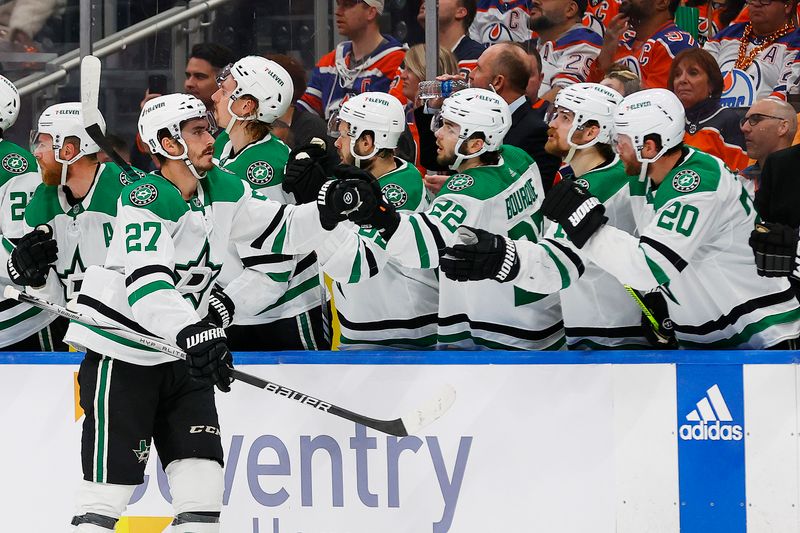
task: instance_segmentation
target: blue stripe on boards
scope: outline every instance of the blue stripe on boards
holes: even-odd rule
[[[235,364],[332,364],[371,365],[379,364],[456,365],[515,364],[525,365],[548,364],[649,364],[717,365],[732,364],[800,364],[800,351],[711,351],[693,350],[677,351],[572,351],[538,352],[482,351],[468,351],[443,350],[439,351],[350,351],[346,352],[314,351],[262,352],[235,352]],[[78,352],[67,353],[55,352],[0,352],[0,364],[79,364],[84,354]]]

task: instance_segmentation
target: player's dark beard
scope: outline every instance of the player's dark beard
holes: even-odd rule
[[[440,154],[438,154],[436,160],[438,164],[449,167],[451,165],[456,161],[456,154],[447,154],[443,152]]]
[[[548,30],[556,26],[556,22],[544,15],[542,15],[539,17],[534,19],[530,19],[529,23],[529,27],[533,30],[539,32]]]
[[[635,164],[633,163],[629,163],[623,160],[623,164],[626,175],[631,176],[638,176],[641,171],[642,164],[638,160]]]

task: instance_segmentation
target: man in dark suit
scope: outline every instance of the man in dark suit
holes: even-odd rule
[[[539,168],[545,192],[549,191],[561,162],[560,158],[547,153],[544,148],[547,141],[547,126],[540,111],[532,108],[533,104],[525,94],[531,73],[531,63],[526,51],[519,43],[505,42],[490,46],[479,58],[469,77],[471,87],[482,88],[494,91],[507,102],[512,113],[512,125],[504,140],[505,144],[521,148],[531,155]],[[430,170],[439,171],[448,170],[436,162],[436,143],[430,128],[432,116],[420,106],[414,113],[419,136],[421,165]],[[451,79],[455,76],[443,76],[438,79]]]
[[[796,295],[800,298],[800,268],[798,268],[798,230],[800,226],[800,177],[796,171],[800,166],[800,146],[794,146],[771,153],[764,162],[760,177],[760,185],[755,195],[755,206],[762,221],[751,234],[750,244],[754,251],[759,275],[770,277],[781,276],[788,276]]]
[[[530,60],[524,48],[517,43],[505,42],[490,46],[480,57],[469,77],[471,87],[485,88],[494,91],[507,102],[512,113],[512,124],[504,142],[522,149],[531,155],[539,168],[545,190],[549,190],[552,185],[555,174],[560,165],[560,159],[546,152],[544,148],[547,138],[547,125],[539,114],[532,107],[533,103],[525,95],[531,72]]]

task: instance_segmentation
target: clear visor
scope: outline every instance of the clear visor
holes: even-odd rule
[[[230,63],[223,68],[220,72],[216,78],[216,82],[219,88],[227,77],[231,74],[231,70],[233,66],[233,63]]]
[[[437,131],[444,126],[444,120],[443,116],[441,112],[437,112],[433,115],[430,126],[431,131],[435,133]]]
[[[213,111],[206,111],[206,117],[208,121],[209,125],[208,131],[212,136],[216,134],[219,129],[218,125],[215,118]]]
[[[339,129],[341,122],[338,112],[336,109],[332,114],[328,121],[327,130],[327,134],[332,138],[340,138],[340,133]]]
[[[574,120],[575,114],[573,111],[569,110],[564,107],[553,105],[551,105],[547,111],[544,118],[545,123],[548,124],[555,119],[559,119],[567,122],[571,122]]]
[[[52,149],[52,138],[48,138],[45,140],[40,140],[41,133],[38,129],[34,129],[30,131],[29,142],[30,150],[32,153],[34,152],[41,147],[41,148],[46,149]]]

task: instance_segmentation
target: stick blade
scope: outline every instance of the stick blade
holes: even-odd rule
[[[100,124],[102,120],[99,110],[99,97],[101,70],[101,64],[100,59],[92,55],[87,55],[82,58],[81,65],[81,99],[84,127]]]
[[[448,411],[455,401],[456,397],[456,390],[450,385],[445,385],[437,395],[411,413],[401,418],[407,434],[411,435],[416,433],[433,422],[438,419]]]

